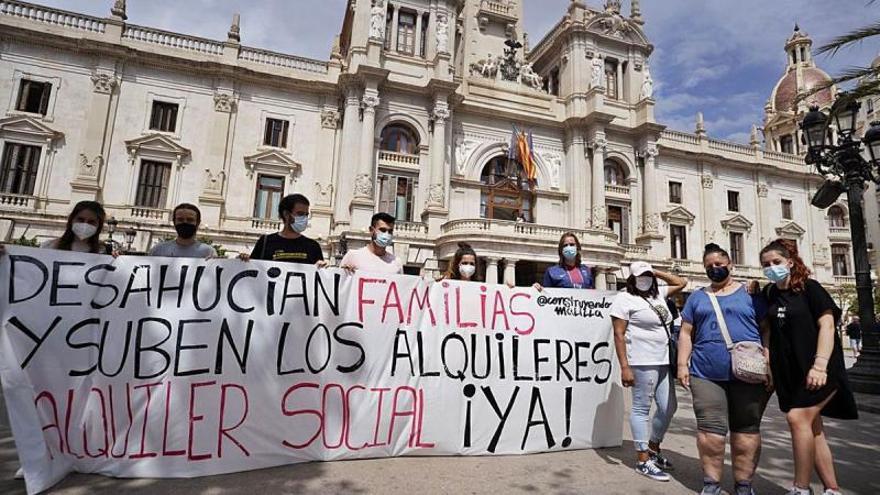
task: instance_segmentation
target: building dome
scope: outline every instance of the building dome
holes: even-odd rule
[[[796,110],[796,101],[800,92],[807,93],[820,86],[828,83],[833,79],[824,71],[816,67],[804,67],[797,69],[793,68],[786,73],[777,84],[772,95],[773,109],[778,112],[792,112]],[[809,105],[817,105],[821,107],[828,107],[833,101],[833,96],[831,88],[826,88],[808,97],[806,101]],[[798,70],[800,72],[801,88],[798,83]]]

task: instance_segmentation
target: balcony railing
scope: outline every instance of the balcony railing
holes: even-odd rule
[[[556,243],[565,232],[574,232],[584,243],[587,236],[595,240],[597,235],[603,238],[602,242],[616,243],[617,235],[610,231],[596,230],[589,231],[573,229],[565,227],[522,222],[488,219],[461,219],[447,222],[441,226],[441,234],[475,234],[490,233],[494,235],[504,235],[524,240],[537,240]]]
[[[411,168],[417,168],[419,165],[420,155],[407,154],[382,150],[379,153],[379,165],[393,166]]]
[[[504,15],[510,15],[510,6],[507,4],[502,2],[490,0],[483,0],[481,4],[481,9],[494,13]]]
[[[169,219],[170,210],[140,207],[133,207],[130,211],[130,216],[134,218],[152,220],[159,220],[163,221]]]
[[[623,244],[626,251],[626,256],[643,256],[647,255],[650,249],[650,246],[641,245],[635,244]]]
[[[834,275],[834,280],[835,284],[839,286],[846,285],[855,286],[856,282],[855,276]]]
[[[0,193],[0,208],[25,209],[30,209],[34,204],[34,196],[5,193]]]
[[[125,39],[177,49],[197,52],[209,55],[222,55],[223,51],[223,44],[213,40],[184,35],[142,26],[132,25],[126,25],[122,37]]]
[[[9,16],[70,29],[99,33],[105,33],[106,23],[99,18],[23,2],[0,0],[0,15]]]
[[[252,218],[251,221],[251,227],[256,230],[263,231],[276,231],[280,230],[281,226],[281,222],[277,220],[256,218]]]
[[[605,184],[605,191],[608,193],[626,196],[629,196],[630,192],[630,187],[625,185],[621,185]]]
[[[239,60],[245,61],[257,64],[269,65],[323,74],[327,74],[329,65],[325,62],[254,48],[248,47],[242,47],[239,54]]]
[[[427,234],[428,228],[426,224],[419,222],[396,221],[394,225],[394,234],[403,237],[423,237]]]
[[[850,228],[847,226],[829,226],[829,234],[837,236],[850,236]]]

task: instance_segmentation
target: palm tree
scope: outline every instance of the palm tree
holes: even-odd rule
[[[853,100],[859,100],[865,97],[880,94],[880,64],[873,64],[867,67],[850,67],[844,70],[830,81],[815,88],[810,94],[826,89],[832,86],[844,84],[855,80],[858,84],[851,90],[841,95],[840,98],[846,101]],[[880,35],[880,20],[873,23],[837,37],[818,48],[816,55],[827,54],[832,57],[838,53],[841,49],[861,43],[869,38]],[[870,0],[869,4],[874,3],[874,0]]]

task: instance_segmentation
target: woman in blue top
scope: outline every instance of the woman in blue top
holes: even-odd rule
[[[593,289],[594,283],[591,269],[581,262],[581,245],[575,234],[571,232],[566,232],[561,237],[558,245],[559,263],[548,267],[544,274],[543,285],[537,283],[533,286],[540,291],[545,287],[560,288]]]
[[[716,244],[708,244],[705,249],[702,262],[712,285],[689,296],[682,313],[682,320],[678,348],[678,377],[682,385],[691,391],[698,430],[697,443],[704,475],[703,495],[720,495],[726,436],[730,430],[734,478],[736,482],[735,495],[753,495],[751,481],[759,460],[761,440],[759,427],[769,397],[768,385],[745,383],[734,378],[731,366],[731,357],[720,329],[715,311],[707,292],[712,292],[716,296],[733,342],[752,341],[761,343],[759,324],[766,311],[761,295],[750,295],[743,284],[734,281],[731,276],[733,268],[729,254]]]

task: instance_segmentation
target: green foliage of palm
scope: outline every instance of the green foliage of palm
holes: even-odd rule
[[[27,238],[23,233],[19,238],[11,241],[10,244],[23,246],[30,247],[38,247],[39,243],[36,236],[32,238]]]
[[[210,238],[206,236],[197,238],[199,241],[210,246],[214,248],[217,253],[217,256],[221,258],[225,258],[227,251],[223,246],[215,242]]]

